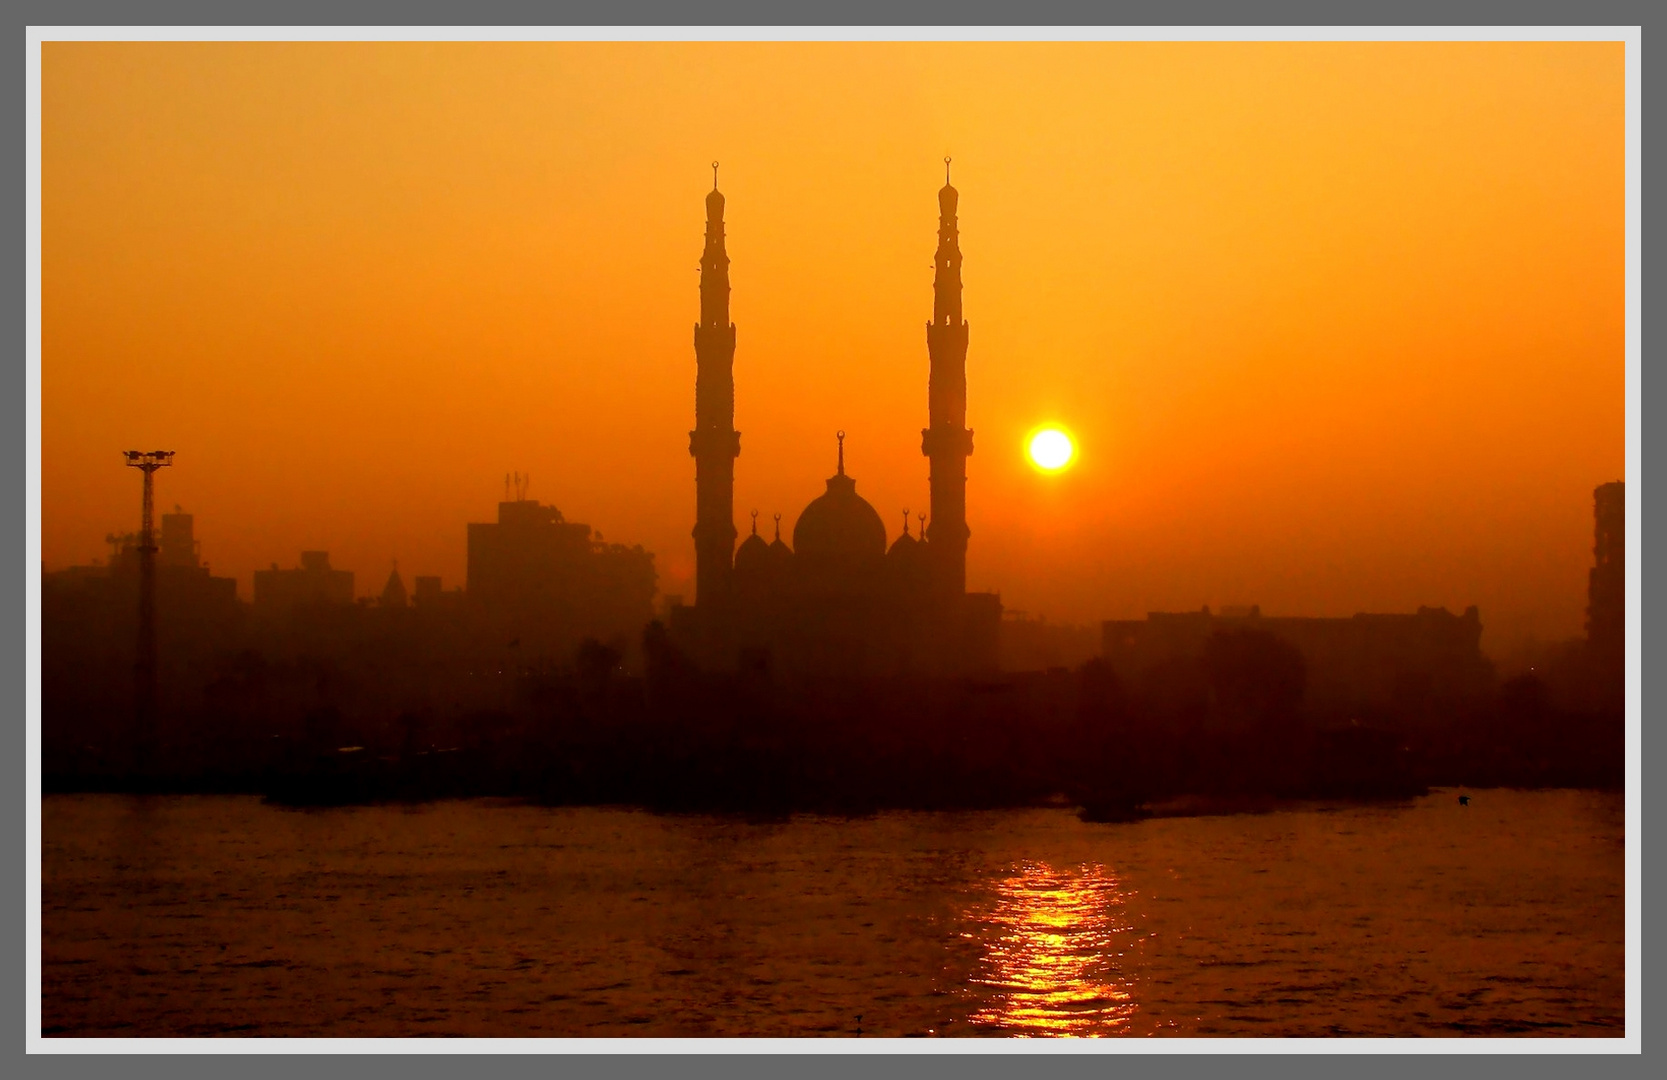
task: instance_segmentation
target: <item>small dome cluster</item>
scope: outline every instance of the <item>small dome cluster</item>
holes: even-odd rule
[[[806,506],[792,529],[792,548],[781,538],[781,514],[775,515],[775,539],[767,544],[758,531],[758,511],[752,511],[752,529],[735,553],[733,567],[743,597],[754,597],[770,583],[784,584],[788,575],[813,590],[860,591],[897,579],[914,579],[925,570],[924,515],[919,516],[920,539],[910,534],[908,513],[905,509],[902,535],[888,549],[886,528],[876,509],[856,491],[856,481],[844,472],[843,432],[839,432],[838,466],[835,475],[827,479],[825,492]]]

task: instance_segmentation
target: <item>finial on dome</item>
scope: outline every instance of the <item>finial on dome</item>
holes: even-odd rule
[[[838,442],[838,465],[837,474],[843,477],[844,471],[843,443],[845,436],[845,432],[841,429],[836,435]]]
[[[902,509],[903,525],[902,532],[905,537],[909,535],[908,531],[909,517],[910,511],[906,508]]]
[[[759,512],[756,508],[751,511],[751,518],[752,522],[751,527],[751,534],[756,537],[757,533],[757,520]]]
[[[782,514],[779,512],[774,513],[775,533],[775,541],[780,543],[780,525]]]
[[[950,156],[945,156],[944,160],[945,168],[945,183],[947,187],[950,183],[950,167],[952,159]]]
[[[718,188],[718,176],[719,162],[715,160],[711,164],[714,182],[713,190],[716,191]]]
[[[918,533],[919,537],[923,542],[926,538],[925,527],[926,513],[919,513],[916,515],[918,523]]]

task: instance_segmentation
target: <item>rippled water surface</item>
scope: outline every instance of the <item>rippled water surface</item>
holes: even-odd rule
[[[49,1035],[475,1035],[634,1036],[1294,1035],[1623,1034],[1623,804],[1618,794],[1490,791],[1461,808],[1452,792],[1394,806],[1304,808],[1266,814],[1086,824],[1067,811],[883,815],[855,820],[803,817],[777,823],[475,802],[294,812],[235,797],[50,796],[43,808],[43,1031]]]

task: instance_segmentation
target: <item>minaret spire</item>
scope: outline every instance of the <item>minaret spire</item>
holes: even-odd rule
[[[707,211],[705,244],[700,266],[700,320],[693,333],[697,361],[695,428],[690,434],[690,452],[696,463],[696,522],[693,532],[696,551],[696,605],[708,609],[722,607],[729,596],[736,529],[733,520],[734,459],[739,455],[740,433],[734,429],[734,396],[733,363],[736,330],[729,318],[729,263],[725,243],[724,216],[725,198],[717,188],[717,161],[712,162],[714,186],[705,201]]]
[[[946,182],[938,194],[940,215],[935,263],[933,317],[927,328],[930,363],[929,386],[929,425],[922,433],[922,452],[930,461],[930,526],[921,537],[928,541],[935,591],[945,600],[965,594],[965,559],[969,533],[965,515],[966,459],[973,452],[972,431],[966,428],[966,358],[969,326],[962,317],[961,253],[958,242],[958,192],[948,182],[951,159],[945,156]]]

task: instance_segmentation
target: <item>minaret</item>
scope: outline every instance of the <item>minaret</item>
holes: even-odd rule
[[[734,460],[739,454],[740,433],[734,429],[734,386],[732,366],[736,340],[734,324],[729,321],[729,259],[725,250],[723,218],[725,198],[717,189],[717,162],[713,162],[714,186],[706,198],[707,222],[700,283],[701,313],[693,335],[697,361],[695,416],[696,427],[690,434],[690,452],[696,463],[696,523],[693,531],[696,553],[696,606],[708,610],[722,607],[730,592],[733,552],[737,533],[733,521],[733,492]]]
[[[946,183],[938,194],[940,217],[935,269],[933,318],[927,329],[930,363],[929,388],[929,428],[923,429],[922,452],[930,461],[930,523],[926,533],[935,590],[942,596],[963,596],[966,580],[965,564],[969,530],[966,523],[966,459],[972,452],[972,431],[966,428],[966,357],[969,327],[962,317],[961,287],[961,254],[958,244],[957,211],[958,193],[949,183],[949,158],[945,157]]]

